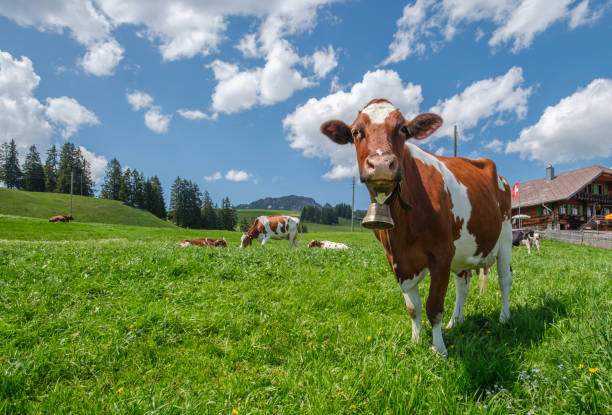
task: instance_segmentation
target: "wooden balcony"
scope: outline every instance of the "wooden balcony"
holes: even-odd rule
[[[610,197],[606,195],[602,195],[589,193],[583,193],[585,192],[576,194],[575,199],[577,200],[593,202],[597,202],[607,204],[612,204],[612,197]]]

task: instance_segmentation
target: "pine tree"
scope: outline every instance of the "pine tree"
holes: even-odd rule
[[[8,189],[21,189],[23,186],[23,175],[19,165],[18,154],[15,142],[13,138],[8,144],[3,144],[2,149],[2,167],[1,171],[2,175],[0,178],[5,184]]]
[[[107,199],[115,200],[119,200],[120,196],[119,197],[120,193],[122,177],[121,166],[119,162],[116,158],[113,158],[107,166],[105,174],[104,182],[102,186],[101,193],[101,197]]]
[[[208,191],[204,191],[203,206],[201,211],[202,217],[202,227],[205,229],[217,229],[217,216],[215,207],[212,199]]]
[[[235,209],[231,205],[229,198],[230,197],[226,197],[226,198],[222,200],[222,205],[220,214],[221,220],[221,229],[234,231],[237,223],[237,215]]]
[[[170,206],[175,223],[179,226],[193,228],[200,228],[202,223],[201,216],[202,201],[201,198],[202,196],[198,186],[190,181],[177,178],[172,185]]]
[[[39,153],[33,144],[30,148],[25,161],[24,167],[23,182],[25,190],[32,191],[41,192],[45,191],[45,179],[44,168],[43,168]]]
[[[145,209],[146,209],[158,217],[166,220],[166,210],[162,187],[160,182],[157,176],[148,179],[145,184]]]
[[[327,204],[322,208],[321,213],[321,222],[319,223],[330,225],[338,224],[338,217],[335,215],[334,210],[329,204]]]
[[[144,200],[144,176],[135,169],[132,172],[132,178],[131,178],[133,193],[133,206],[140,208],[144,208],[145,203]]]
[[[76,162],[75,169],[75,186],[79,186],[75,188],[75,193],[78,193],[84,196],[93,196],[95,183],[94,183],[91,175],[91,171],[90,164],[85,158],[81,151],[80,147],[75,147],[75,153],[74,158]]]
[[[127,205],[133,206],[133,195],[132,174],[130,168],[126,168],[122,176],[120,186],[119,196],[119,200],[123,201]]]
[[[62,147],[59,158],[59,163],[57,173],[57,177],[56,192],[61,193],[70,193],[71,179],[71,174],[76,164],[74,157],[75,153],[75,147],[71,142],[66,142]]]
[[[62,147],[59,159],[59,165],[57,175],[56,191],[60,193],[70,193],[71,189],[71,174],[73,177],[73,194],[81,194],[85,196],[93,196],[94,190],[94,183],[92,178],[90,165],[83,155],[80,149],[70,142],[66,142]]]
[[[50,192],[55,192],[57,185],[57,171],[58,167],[57,154],[57,150],[54,144],[47,152],[47,157],[44,168],[45,178],[45,191]]]

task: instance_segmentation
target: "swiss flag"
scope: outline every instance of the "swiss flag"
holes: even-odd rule
[[[512,198],[515,199],[519,198],[519,184],[517,181],[512,188]]]

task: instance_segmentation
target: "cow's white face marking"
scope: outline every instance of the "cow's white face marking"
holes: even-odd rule
[[[478,247],[474,236],[468,231],[467,226],[471,216],[472,207],[467,194],[467,187],[463,184],[459,182],[452,172],[448,169],[444,163],[432,155],[422,150],[417,146],[411,143],[406,143],[407,148],[412,157],[427,165],[431,166],[437,169],[442,176],[446,192],[450,193],[453,207],[452,212],[455,219],[462,219],[462,226],[460,230],[460,237],[454,241],[455,249],[455,253],[451,265],[451,271],[458,272],[467,269],[473,268],[483,262],[482,254],[475,256]],[[498,250],[494,249],[496,255]]]
[[[377,149],[376,152],[377,155],[382,155],[382,151],[379,149]]]
[[[391,103],[387,102],[378,102],[376,103],[372,103],[362,110],[362,114],[363,113],[368,115],[372,124],[379,124],[384,123],[385,120],[390,113],[396,110],[396,109]]]

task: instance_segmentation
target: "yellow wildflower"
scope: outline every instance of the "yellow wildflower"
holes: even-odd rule
[[[133,329],[135,326],[135,324],[132,324],[128,327],[131,329]]]
[[[371,336],[367,336],[367,341],[371,341],[372,337],[371,339]]]
[[[589,372],[591,373],[595,373],[599,371],[599,368],[597,367],[593,368],[589,368]]]
[[[232,411],[232,415],[237,415],[239,414],[238,410],[234,409]]]
[[[383,391],[383,388],[380,388],[379,391],[379,393]]]
[[[418,375],[415,375],[414,378],[415,381],[418,381],[419,378]]]
[[[124,393],[124,387],[120,387],[117,392],[117,393],[122,394]]]
[[[169,301],[169,297],[167,297],[166,296],[165,301]]]
[[[355,409],[356,407],[353,403],[350,407],[350,409]]]
[[[585,367],[584,366],[582,363],[577,366],[581,369]]]

